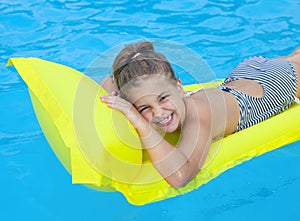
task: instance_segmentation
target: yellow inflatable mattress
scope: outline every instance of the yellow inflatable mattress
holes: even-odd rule
[[[165,199],[194,190],[217,176],[224,171],[254,157],[300,139],[300,105],[294,104],[288,110],[261,123],[217,141],[212,144],[204,166],[194,179],[184,187],[176,189],[171,187],[158,173],[149,160],[146,153],[142,150],[140,141],[134,129],[122,114],[114,110],[108,108],[100,101],[99,96],[106,93],[98,84],[87,76],[71,68],[55,63],[36,58],[11,58],[7,63],[14,66],[27,85],[38,121],[50,145],[60,161],[72,176],[72,182],[86,185],[101,191],[119,191],[126,197],[129,202],[135,205],[141,205]],[[199,85],[189,85],[184,87],[186,91],[192,90],[202,87],[215,87],[220,82],[212,82]],[[174,136],[165,138],[175,143],[178,137]]]

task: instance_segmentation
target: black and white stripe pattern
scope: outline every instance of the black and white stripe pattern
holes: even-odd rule
[[[295,98],[297,86],[297,75],[293,65],[290,61],[275,59],[270,59],[259,56],[257,57],[252,57],[240,63],[225,80],[223,84],[219,86],[221,89],[231,93],[236,97],[240,107],[240,120],[236,131],[239,131],[249,127],[267,119],[274,115],[280,113],[290,107]],[[230,88],[225,85],[227,83],[239,79],[249,79],[254,80],[261,84],[264,90],[264,94],[261,98],[253,97]]]

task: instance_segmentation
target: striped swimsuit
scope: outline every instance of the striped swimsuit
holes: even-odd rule
[[[290,61],[275,59],[270,59],[259,56],[249,58],[240,63],[231,73],[219,87],[219,88],[232,94],[236,97],[240,108],[240,119],[236,131],[239,131],[249,127],[267,119],[274,115],[282,112],[291,106],[292,102],[297,99],[295,96],[297,88],[297,75],[293,65]],[[247,79],[254,80],[259,83],[263,87],[264,95],[259,98],[245,94],[226,86],[225,84],[238,79]]]

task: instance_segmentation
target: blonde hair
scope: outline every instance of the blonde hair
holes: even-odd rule
[[[127,46],[118,54],[113,63],[112,67],[114,76],[114,80],[118,88],[120,89],[132,80],[142,76],[147,76],[156,74],[165,76],[171,80],[176,80],[173,68],[172,69],[171,65],[164,55],[161,54],[154,51],[153,43],[145,41],[145,42],[136,43]]]

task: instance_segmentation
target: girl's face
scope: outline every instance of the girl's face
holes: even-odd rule
[[[171,81],[165,77],[160,75],[156,75],[154,76],[149,76],[137,80],[131,85],[123,92],[126,97],[135,107],[140,113],[153,127],[163,131],[164,132],[171,133],[180,130],[185,118],[185,105],[183,88],[179,79],[176,83]]]

